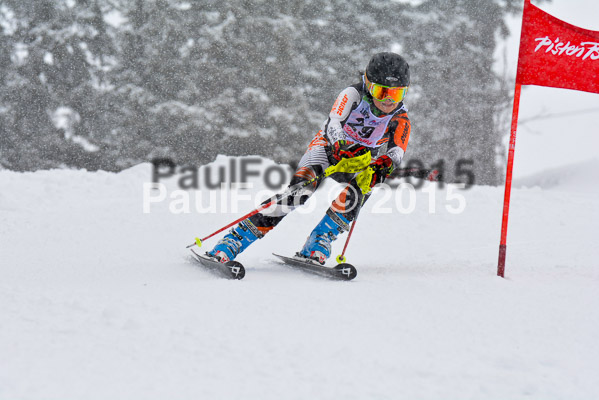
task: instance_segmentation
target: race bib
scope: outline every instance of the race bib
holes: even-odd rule
[[[378,147],[377,142],[384,136],[387,126],[393,115],[388,115],[381,117],[377,117],[370,111],[370,106],[366,101],[362,100],[356,109],[352,111],[348,119],[343,127],[344,131],[350,140],[371,148]]]

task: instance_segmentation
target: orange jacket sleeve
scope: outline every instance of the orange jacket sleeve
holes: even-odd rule
[[[389,137],[389,142],[386,153],[393,161],[396,167],[398,167],[406,150],[410,135],[411,127],[411,123],[406,113],[402,113],[393,117],[388,127]]]

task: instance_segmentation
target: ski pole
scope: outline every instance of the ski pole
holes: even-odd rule
[[[347,238],[344,245],[342,252],[336,259],[338,263],[346,263],[346,258],[344,255],[355,227],[356,222],[367,195],[371,192],[372,188],[374,185],[372,178],[373,174],[373,170],[370,168],[365,168],[361,173],[356,176],[356,182],[361,192],[362,196],[355,215]],[[364,183],[368,183],[367,185],[363,185]]]
[[[349,166],[351,169],[351,165],[340,162],[338,164],[329,166],[323,173],[305,182],[301,182],[290,187],[279,197],[276,195],[272,197],[269,201],[258,208],[223,227],[209,235],[203,238],[196,238],[195,242],[185,247],[190,248],[196,245],[200,248],[203,241],[227,229],[243,220],[252,216],[260,212],[269,207],[274,203],[289,197],[293,192],[316,182],[340,170],[343,172],[349,172],[345,170]],[[356,173],[360,171],[352,171]]]
[[[194,243],[191,244],[185,247],[190,248],[196,245],[199,247],[201,247],[203,241],[214,236],[215,235],[240,222],[245,219],[250,217],[271,206],[277,199],[271,200],[267,203],[261,206],[253,211],[234,221],[221,228],[209,235],[201,239],[200,238],[196,238]],[[285,198],[289,195],[281,198]]]
[[[361,209],[364,202],[364,197],[363,197],[352,223],[349,233],[344,245],[342,252],[336,259],[338,263],[344,263],[346,262],[346,258],[344,255],[351,237],[357,221],[357,219]]]

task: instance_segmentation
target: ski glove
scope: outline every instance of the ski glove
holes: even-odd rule
[[[371,162],[370,167],[374,170],[377,177],[377,183],[381,183],[393,172],[394,166],[392,159],[386,155],[382,155],[376,159]]]
[[[354,173],[359,172],[367,168],[371,161],[371,152],[365,147],[356,143],[350,143],[344,140],[342,140],[334,143],[328,150],[329,160],[334,167],[335,172],[348,173]]]
[[[333,144],[331,151],[331,156],[338,162],[345,158],[353,158],[365,154],[368,150],[363,146],[357,143],[352,143],[345,140],[339,140]]]
[[[368,194],[376,184],[384,182],[387,177],[392,173],[394,167],[391,158],[384,154],[383,156],[379,157],[371,162],[367,169],[362,172],[356,177],[356,181],[363,194]]]

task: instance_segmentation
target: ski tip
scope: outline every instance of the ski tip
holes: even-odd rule
[[[231,277],[234,279],[240,280],[244,278],[245,276],[245,270],[244,266],[240,263],[235,261],[229,261],[225,263],[225,266],[227,266],[231,272]]]
[[[347,263],[340,263],[333,268],[337,270],[341,271],[342,275],[345,280],[352,280],[357,276],[357,272],[356,268],[352,265]]]

